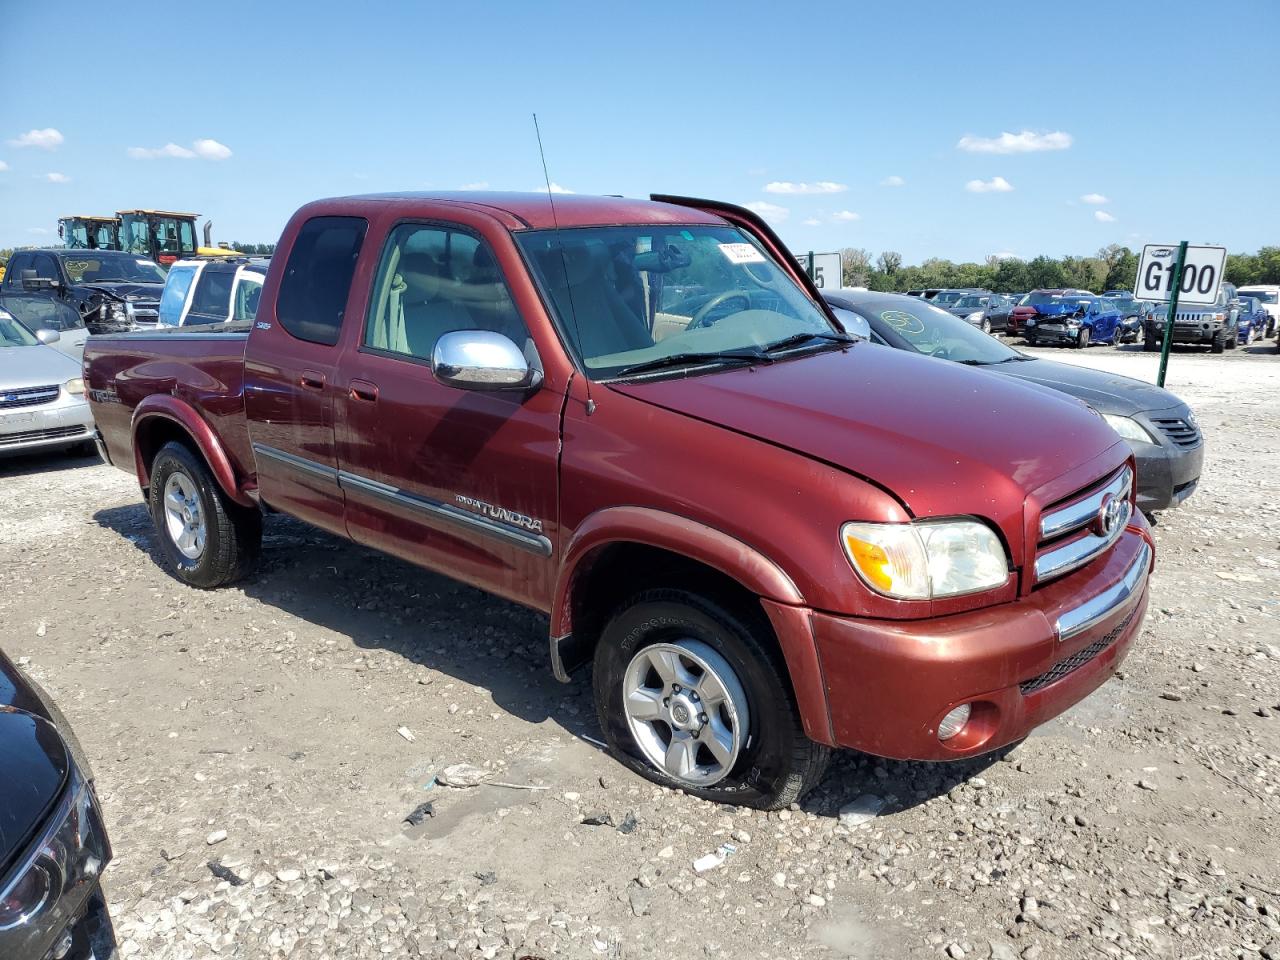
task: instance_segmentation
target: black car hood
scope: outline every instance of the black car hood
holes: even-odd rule
[[[0,769],[4,772],[0,782],[0,878],[4,877],[12,864],[30,844],[62,792],[70,772],[71,758],[65,743],[52,723],[42,717],[11,707],[0,706]]]
[[[164,287],[164,283],[118,282],[85,282],[78,285],[84,288],[107,294],[118,299],[126,300],[158,302]]]
[[[988,370],[1058,390],[1084,401],[1100,413],[1130,416],[1136,413],[1164,410],[1184,404],[1177,396],[1164,389],[1133,378],[1044,359],[1031,359],[984,367]]]

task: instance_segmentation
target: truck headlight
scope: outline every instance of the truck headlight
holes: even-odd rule
[[[67,393],[73,396],[82,396],[85,392],[85,386],[82,378],[74,378],[67,381],[63,386]]]
[[[1155,437],[1133,418],[1112,414],[1101,414],[1104,420],[1125,440],[1154,444],[1158,443]]]
[[[125,321],[127,317],[127,312],[126,305],[122,303],[113,303],[109,305],[108,312],[109,318],[114,321]]]
[[[860,578],[877,593],[900,599],[927,599],[971,593],[999,586],[1007,580],[1009,569],[1009,558],[995,533],[984,524],[974,520],[956,519],[905,524],[850,522],[841,527],[841,539],[848,559]]]

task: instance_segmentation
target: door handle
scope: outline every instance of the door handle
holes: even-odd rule
[[[299,384],[306,388],[316,390],[323,390],[325,383],[325,375],[308,371],[304,371],[299,378]]]
[[[355,400],[369,402],[375,402],[379,394],[379,390],[377,386],[370,382],[357,379],[353,379],[350,384],[350,399]]]

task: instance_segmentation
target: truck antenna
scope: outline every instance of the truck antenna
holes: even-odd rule
[[[550,209],[566,287],[570,313],[579,352],[582,356],[582,340],[574,303],[565,254],[556,212],[553,192],[544,151],[536,111],[532,115],[542,165]],[[596,406],[591,395],[591,381],[585,370],[585,355],[584,357],[584,378],[587,398],[586,403],[586,412],[588,416],[594,413]]]

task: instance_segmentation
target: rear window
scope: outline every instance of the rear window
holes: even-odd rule
[[[327,345],[335,344],[339,336],[355,266],[368,225],[364,219],[352,217],[318,217],[307,221],[299,232],[288,259],[277,300],[276,315],[279,322],[291,335],[302,340]]]
[[[230,295],[234,272],[223,269],[211,269],[206,267],[201,276],[194,293],[189,314],[188,322],[192,322],[195,315],[204,320],[222,321],[228,318],[230,306]]]

